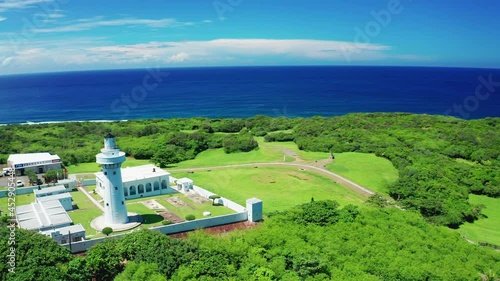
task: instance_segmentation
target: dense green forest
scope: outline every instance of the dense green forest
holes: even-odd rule
[[[102,137],[110,131],[117,136],[118,145],[130,156],[140,159],[149,159],[163,167],[181,161],[194,158],[198,153],[211,148],[222,148],[228,153],[248,151],[259,148],[252,136],[264,136],[267,141],[295,141],[300,149],[311,151],[338,152],[355,152],[374,153],[390,160],[399,171],[399,180],[389,188],[390,194],[403,208],[418,211],[431,222],[455,228],[465,221],[473,221],[479,217],[483,206],[473,206],[468,201],[468,195],[472,193],[500,197],[500,118],[490,118],[475,120],[464,120],[451,117],[393,113],[375,113],[371,114],[352,114],[335,117],[292,118],[257,116],[251,118],[219,119],[194,118],[188,119],[146,120],[103,123],[82,122],[30,125],[10,125],[0,127],[0,163],[6,161],[8,154],[46,151],[59,154],[66,165],[95,161],[95,155],[102,145]]]
[[[428,224],[418,213],[390,208],[381,209],[361,208],[350,205],[340,208],[335,201],[313,201],[272,215],[253,229],[239,231],[220,236],[211,236],[200,230],[183,239],[173,239],[154,231],[142,230],[119,239],[109,238],[88,250],[85,256],[72,257],[68,250],[59,246],[51,238],[21,229],[17,229],[16,242],[17,265],[15,274],[8,275],[7,255],[9,251],[7,240],[9,235],[7,227],[0,227],[0,280],[62,280],[66,281],[105,280],[223,280],[454,280],[494,280],[500,273],[500,253],[465,242],[459,235],[444,228]]]

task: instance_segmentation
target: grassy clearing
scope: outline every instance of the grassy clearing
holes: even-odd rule
[[[155,226],[159,226],[163,220],[163,217],[157,214],[156,213],[155,211],[150,209],[141,203],[135,203],[129,204],[127,201],[127,211],[129,212],[133,212],[141,215],[142,216],[144,221],[141,225],[143,228],[147,228]]]
[[[469,194],[469,200],[471,204],[482,204],[487,207],[481,212],[486,216],[473,223],[464,223],[458,230],[459,233],[466,236],[466,238],[477,242],[486,242],[500,246],[500,198],[493,198],[484,196]]]
[[[97,233],[96,231],[91,228],[90,224],[92,220],[102,214],[101,210],[96,207],[90,200],[86,195],[79,191],[74,191],[70,193],[73,199],[73,205],[77,205],[77,209],[69,211],[67,212],[75,224],[82,224],[86,231],[86,235],[90,235],[91,237]]]
[[[186,173],[174,173],[174,177],[188,177],[194,180],[196,184],[219,195],[226,197],[244,206],[247,198],[256,197],[263,200],[265,213],[287,209],[293,206],[304,203],[309,202],[313,196],[315,200],[332,199],[338,201],[341,205],[352,204],[360,204],[365,201],[363,197],[323,176],[289,167],[262,167],[258,168],[238,168],[198,172],[192,174]]]
[[[94,173],[100,171],[100,168],[98,164],[94,162],[90,163],[81,163],[77,165],[72,165],[67,167],[68,173],[72,174],[87,173]],[[148,164],[152,164],[147,160],[140,160],[129,157],[128,157],[126,161],[122,164],[122,167],[131,167],[143,165]]]
[[[259,144],[259,149],[250,152],[242,153],[235,153],[227,154],[221,149],[213,149],[202,152],[197,155],[195,159],[184,161],[171,166],[170,168],[192,168],[239,164],[263,162],[282,162],[285,154],[283,150],[287,150],[294,151],[302,160],[310,161],[328,158],[330,154],[321,152],[312,152],[300,151],[295,143],[291,142],[264,142],[263,137],[256,137],[256,139]],[[286,162],[294,162],[296,158],[286,155]]]
[[[255,139],[257,140],[261,149],[278,151],[281,155],[281,161],[283,157],[283,150],[289,150],[295,152],[300,159],[307,161],[311,161],[328,158],[330,155],[329,153],[321,152],[314,152],[299,150],[297,146],[294,142],[265,142],[263,137],[259,137]]]
[[[374,154],[369,154],[350,152],[345,153],[336,153],[334,162],[326,166],[327,169],[342,176],[359,184],[382,194],[387,194],[389,185],[396,181],[398,177],[398,171],[392,164],[390,161],[384,158],[375,156]]]
[[[157,202],[164,206],[168,210],[176,214],[180,217],[184,219],[186,215],[193,214],[197,219],[204,218],[203,212],[207,211],[211,213],[211,216],[217,216],[231,214],[235,212],[223,206],[213,206],[211,202],[207,202],[202,204],[196,203],[182,194],[181,194],[176,197],[186,203],[186,204],[190,206],[175,206],[165,200],[157,200]]]
[[[188,168],[207,167],[225,165],[240,164],[247,163],[264,162],[268,162],[283,161],[283,155],[280,151],[279,153],[269,151],[261,148],[261,149],[249,152],[243,153],[235,153],[227,154],[221,149],[213,149],[202,152],[194,159],[181,162],[177,164],[171,166],[171,168]]]
[[[294,151],[298,157],[306,161],[310,161],[328,158],[330,153],[300,151],[295,143],[291,142],[264,142],[264,137],[255,137],[259,145],[259,149],[250,152],[226,154],[222,149],[212,149],[204,151],[197,155],[195,159],[184,161],[170,166],[170,168],[193,168],[250,163],[263,162],[282,162],[285,154],[284,150]],[[95,163],[81,163],[77,166],[73,165],[68,167],[68,172],[73,174],[78,173],[91,173],[98,172],[101,168]],[[129,167],[150,164],[149,160],[139,160],[128,157],[121,167]],[[286,162],[293,162],[297,160],[293,157],[288,155],[284,158]]]
[[[26,205],[35,202],[34,196],[33,192],[28,194],[18,195],[15,196],[15,205],[17,206]],[[8,210],[8,204],[13,202],[8,200],[8,197],[4,197],[0,198],[0,209],[2,216],[9,213]]]

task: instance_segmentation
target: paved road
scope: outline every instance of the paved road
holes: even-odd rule
[[[176,169],[169,169],[169,172],[196,171],[231,168],[242,167],[274,166],[281,166],[296,167],[301,169],[320,173],[325,175],[332,179],[338,183],[350,189],[363,196],[368,197],[376,192],[369,189],[351,181],[341,176],[331,172],[323,168],[314,166],[307,164],[301,164],[282,162],[268,162],[266,163],[258,163],[240,164],[228,165],[209,167],[196,168]]]

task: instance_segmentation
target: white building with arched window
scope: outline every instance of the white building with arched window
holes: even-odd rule
[[[121,170],[123,190],[125,199],[132,199],[150,196],[172,193],[176,192],[174,189],[170,188],[169,179],[170,181],[170,173],[154,165],[150,164],[141,166],[122,168]],[[96,177],[96,192],[103,197],[103,187],[104,189],[103,180],[104,176],[103,172],[95,173]]]

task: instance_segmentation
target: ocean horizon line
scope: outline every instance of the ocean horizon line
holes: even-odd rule
[[[450,69],[462,69],[493,70],[495,71],[500,70],[500,67],[491,67],[469,66],[443,66],[435,65],[437,66],[429,65],[430,66],[422,65],[423,66],[415,65],[310,65],[304,64],[306,65],[230,65],[226,66],[222,65],[218,66],[149,66],[133,68],[114,68],[92,69],[71,70],[63,71],[32,72],[31,72],[0,74],[0,77],[14,76],[31,75],[56,74],[76,73],[97,72],[132,71],[146,71],[149,69],[165,69],[180,70],[184,69],[188,70],[193,69],[212,69],[243,68],[292,68],[311,67],[326,68],[330,67],[361,68],[411,68]]]

